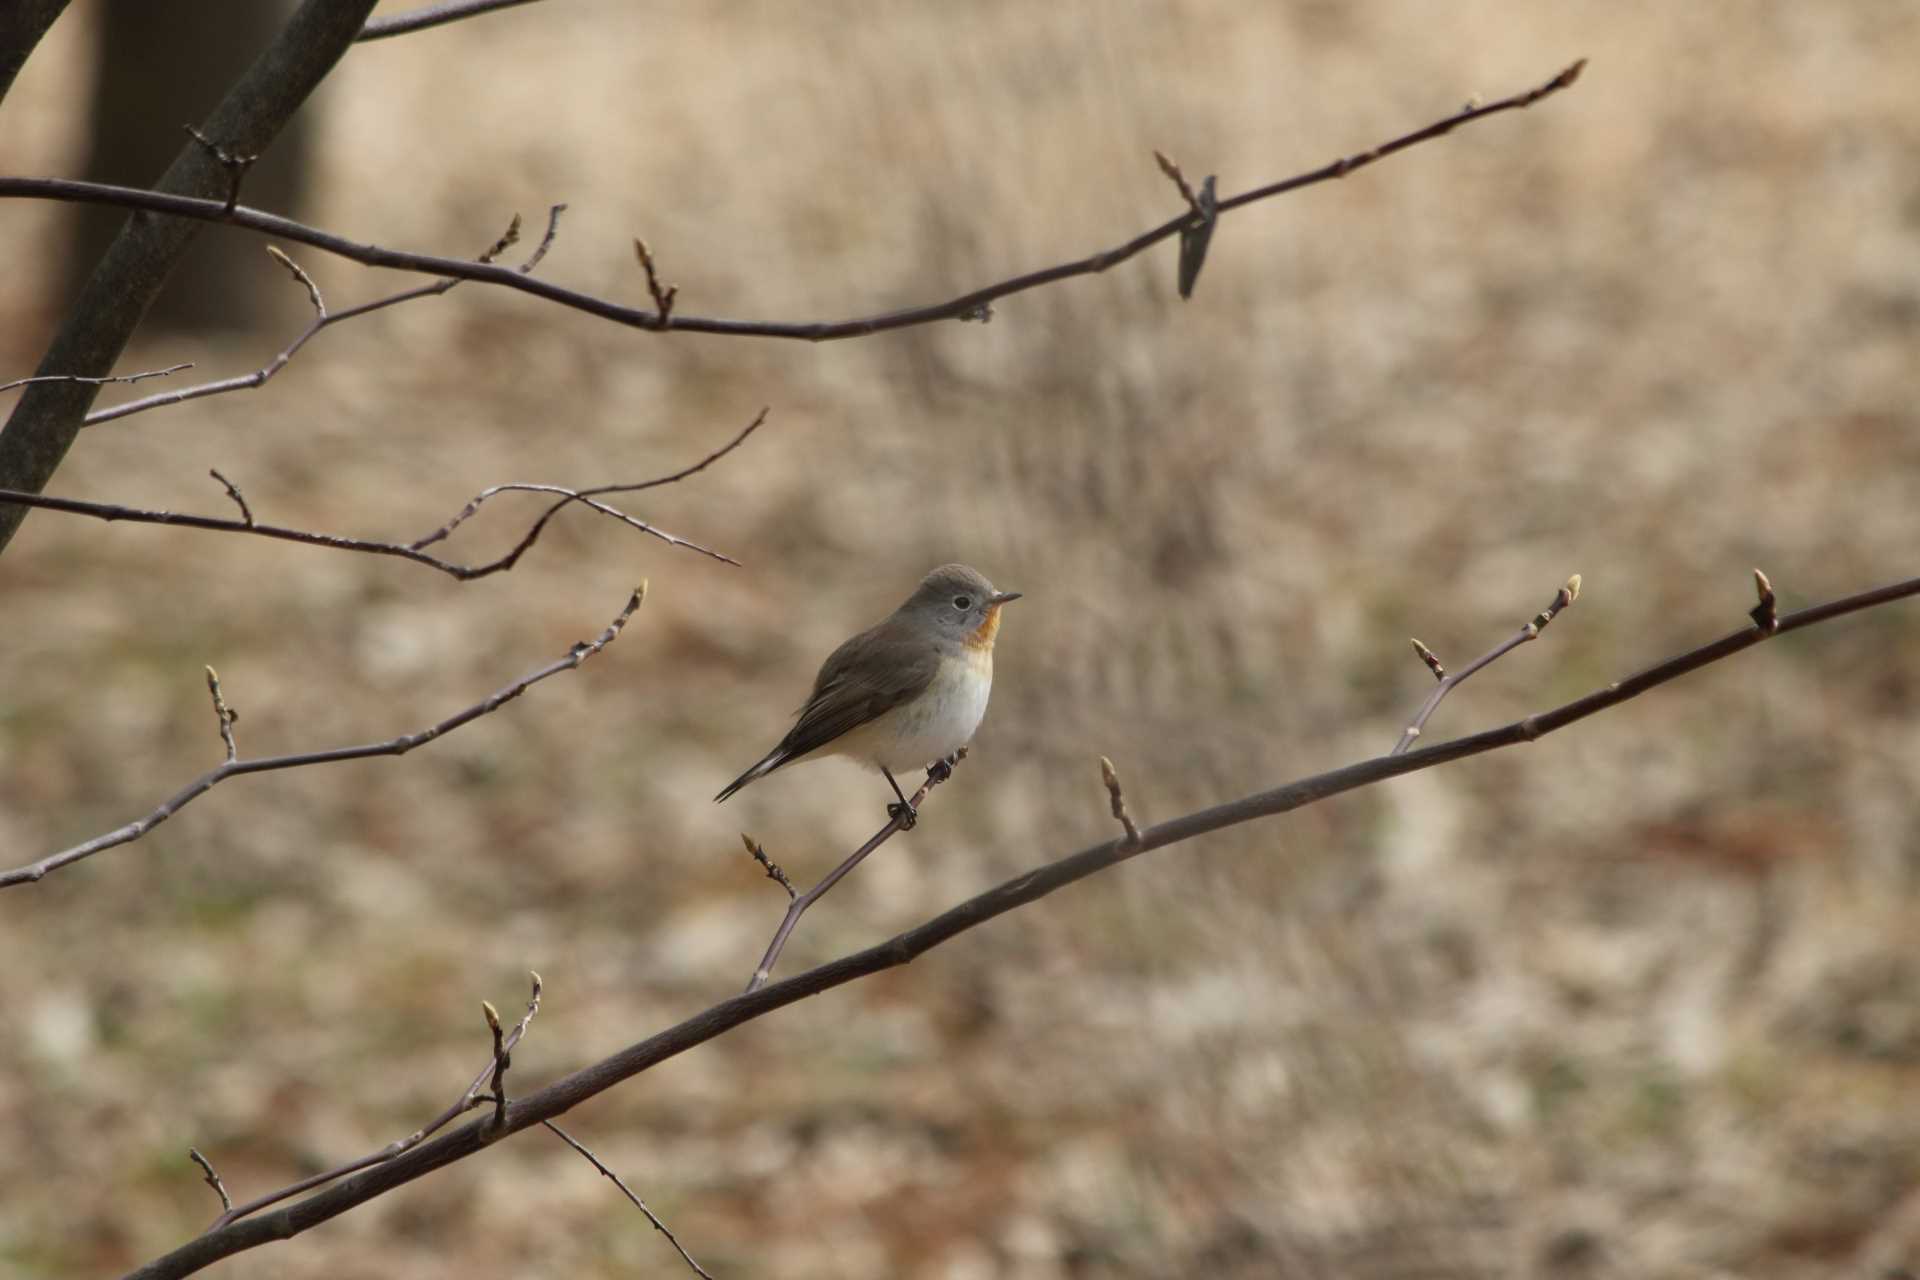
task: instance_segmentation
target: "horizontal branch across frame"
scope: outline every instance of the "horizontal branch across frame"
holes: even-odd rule
[[[354,240],[279,216],[222,201],[61,179],[0,176],[0,198],[29,198],[112,205],[232,225],[308,245],[370,266],[474,280],[514,289],[636,329],[818,341],[848,339],[945,320],[977,317],[996,300],[1072,277],[1101,273],[1194,225],[1200,215],[1191,209],[1114,247],[1082,258],[1002,280],[945,301],[836,322],[775,322],[693,316],[632,307],[493,265],[397,250]],[[1582,58],[1538,87],[1491,102],[1472,104],[1433,123],[1315,169],[1217,201],[1216,216],[1264,199],[1340,178],[1402,150],[1444,136],[1460,126],[1501,113],[1523,109],[1576,83],[1585,65]]]
[[[1038,866],[882,943],[715,1004],[677,1024],[510,1103],[500,1125],[489,1118],[469,1123],[390,1161],[362,1171],[296,1203],[210,1231],[128,1274],[136,1280],[171,1280],[194,1273],[225,1257],[301,1233],[388,1191],[476,1153],[500,1138],[550,1120],[615,1085],[753,1019],[848,983],[909,962],[965,931],[1133,857],[1223,829],[1278,815],[1343,793],[1437,765],[1532,741],[1783,633],[1810,627],[1849,614],[1920,595],[1920,578],[1911,578],[1776,618],[1770,609],[1752,625],[1675,656],[1559,707],[1487,731],[1405,752],[1375,757],[1169,820]]]

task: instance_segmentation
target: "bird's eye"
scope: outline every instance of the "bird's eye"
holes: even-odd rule
[[[971,608],[973,602],[970,596],[963,594],[954,597],[952,603],[956,609],[964,611]]]

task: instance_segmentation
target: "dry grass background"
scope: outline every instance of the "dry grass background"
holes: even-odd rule
[[[642,575],[654,594],[602,659],[409,758],[235,781],[144,840],[0,899],[0,1270],[23,1276],[108,1273],[187,1238],[213,1209],[184,1152],[195,1143],[247,1194],[380,1145],[443,1106],[485,1054],[479,999],[516,1009],[536,967],[549,1000],[513,1072],[524,1090],[738,989],[781,906],[737,845],[743,827],[810,879],[882,816],[876,781],[837,763],[777,776],[718,809],[706,798],[775,738],[822,654],[947,558],[1029,593],[1002,629],[996,698],[973,759],[906,836],[808,917],[784,970],[866,944],[1039,859],[1109,834],[1094,757],[1114,756],[1146,820],[1383,750],[1427,686],[1407,634],[1457,661],[1497,639],[1579,570],[1587,594],[1549,633],[1455,695],[1432,731],[1466,732],[1569,697],[1739,623],[1758,563],[1794,605],[1914,573],[1920,481],[1920,11],[1907,4],[737,4],[553,2],[352,52],[322,93],[321,225],[409,248],[477,252],[513,212],[573,203],[547,276],[639,301],[628,238],[648,237],[691,313],[825,319],[930,298],[1114,242],[1176,208],[1150,147],[1243,190],[1593,59],[1572,93],[1223,223],[1195,301],[1172,296],[1173,254],[1004,303],[993,320],[824,346],[638,335],[477,286],[328,332],[270,387],[88,432],[54,492],[220,511],[210,464],[238,480],[263,518],[389,538],[426,531],[487,482],[635,479],[697,458],[768,404],[772,425],[709,475],[636,504],[652,520],[740,556],[736,571],[575,515],[512,574],[465,587],[411,566],[236,539],[34,515],[1,561],[0,862],[17,863],[124,821],[217,757],[199,666],[219,666],[249,753],[382,738],[440,717],[598,630]],[[1536,746],[1414,777],[1144,860],[973,933],[909,968],[761,1021],[582,1108],[571,1120],[721,1276],[1871,1276],[1920,1264],[1919,615],[1906,605],[1785,639]],[[537,1132],[217,1274],[294,1276],[678,1275],[665,1246],[585,1163]],[[81,30],[98,8],[67,16],[6,103],[4,170],[74,173]],[[30,369],[58,310],[35,280],[59,210],[11,206],[0,369]],[[254,367],[305,320],[289,286],[282,332],[140,344],[127,368],[194,358],[208,375]],[[301,253],[338,307],[393,282]],[[500,513],[464,535],[475,558],[508,539]]]

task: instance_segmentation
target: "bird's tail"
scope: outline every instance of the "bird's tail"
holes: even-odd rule
[[[719,792],[714,798],[716,803],[724,801],[750,782],[778,768],[790,758],[784,744],[776,747]]]

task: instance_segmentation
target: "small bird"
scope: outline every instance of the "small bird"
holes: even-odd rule
[[[893,773],[923,766],[931,772],[950,766],[951,758],[973,737],[986,711],[992,680],[992,655],[1002,607],[1022,593],[997,591],[985,577],[966,565],[950,564],[932,570],[893,615],[842,644],[824,662],[792,728],[775,747],[714,797],[719,802],[754,780],[799,759],[841,755],[878,767],[899,799],[888,811],[911,827],[915,814]]]

